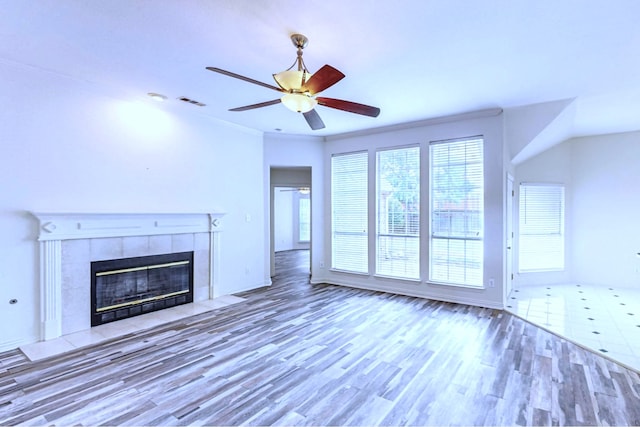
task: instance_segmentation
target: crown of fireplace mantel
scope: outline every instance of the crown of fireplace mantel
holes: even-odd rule
[[[62,291],[63,287],[62,272],[62,242],[66,240],[79,239],[124,238],[138,236],[209,233],[209,267],[208,288],[209,298],[215,298],[220,274],[220,233],[223,228],[222,219],[224,212],[194,213],[50,213],[30,212],[39,220],[38,237],[40,249],[40,291],[41,341],[59,337],[62,333]]]
[[[222,218],[225,214],[221,212],[197,213],[44,213],[35,212],[31,213],[39,220],[38,241],[78,239],[151,235],[209,232],[222,231]]]

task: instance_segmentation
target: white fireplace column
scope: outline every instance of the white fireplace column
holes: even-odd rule
[[[41,308],[40,312],[41,320],[41,339],[46,340],[60,336],[62,332],[62,262],[61,240],[46,240],[40,242],[40,294]]]
[[[220,257],[220,233],[221,221],[220,217],[210,214],[210,240],[209,238],[210,245],[209,252],[210,266],[209,273],[210,271],[209,286],[209,299],[213,299],[221,295],[216,295],[216,290],[220,288],[218,286],[220,279],[219,275]]]
[[[40,294],[41,340],[47,340],[60,337],[62,333],[63,282],[62,277],[62,242],[71,239],[84,239],[205,233],[209,233],[209,275],[208,279],[209,299],[214,298],[220,275],[220,235],[224,213],[217,212],[213,213],[179,214],[143,214],[57,213],[32,213],[39,221],[40,263]]]

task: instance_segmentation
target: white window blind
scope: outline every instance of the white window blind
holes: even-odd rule
[[[376,262],[376,273],[394,277],[419,279],[419,264],[420,216],[419,211],[420,197],[420,152],[419,147],[408,148],[381,151],[377,152],[377,182],[376,195],[377,199]]]
[[[331,164],[332,247],[332,268],[347,271],[368,273],[368,180],[368,158],[367,151],[347,154],[333,155]]]
[[[436,142],[430,144],[430,217],[431,223],[429,264],[430,268],[430,280],[435,282],[473,286],[483,286],[483,227],[484,205],[483,139],[476,139]]]
[[[310,199],[308,194],[299,194],[299,212],[298,210],[299,218],[299,242],[310,242]]]
[[[564,269],[564,186],[556,184],[521,183],[519,193],[519,271],[524,272],[531,271],[560,270]]]

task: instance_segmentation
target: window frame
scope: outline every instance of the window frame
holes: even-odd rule
[[[310,194],[308,193],[305,194],[298,191],[297,198],[297,234],[299,244],[306,244],[310,243],[311,239],[311,205]],[[307,213],[307,221],[303,221],[303,209],[302,205],[304,200],[308,206],[306,207]],[[308,239],[303,239],[303,235],[302,228],[305,223],[307,228]]]
[[[427,282],[431,284],[478,289],[485,289],[484,277],[485,271],[484,259],[485,229],[485,210],[484,190],[486,177],[485,170],[485,139],[483,135],[465,137],[452,139],[429,141],[429,160],[428,173],[429,185],[428,190],[429,194],[428,201],[429,205],[428,216],[429,227],[428,244],[429,251],[428,256],[428,275]],[[437,181],[434,175],[438,166],[434,164],[435,147],[464,142],[478,144],[480,152],[480,161],[468,162],[465,151],[464,163],[457,163],[464,166],[464,176],[467,180],[467,165],[475,165],[479,168],[480,180],[479,185],[464,187],[475,191],[480,194],[471,199],[465,198],[461,216],[465,224],[464,230],[469,230],[469,221],[475,219],[467,214],[475,212],[467,207],[471,201],[479,204],[476,221],[477,236],[461,235],[454,235],[451,221],[455,219],[450,213],[448,222],[449,234],[434,231],[435,225],[436,205],[434,200],[436,192],[435,187]],[[450,268],[451,260],[450,256],[445,263],[447,271],[447,279],[436,276],[436,270],[434,266],[437,262],[436,255],[437,251],[434,247],[435,240],[447,240],[447,252],[450,242],[464,242],[464,263],[463,270],[464,281],[451,280]],[[480,252],[477,256],[471,258],[471,263],[477,263],[479,272],[475,274],[476,281],[468,279],[467,272],[473,273],[474,269],[466,266],[468,257],[467,253]],[[466,242],[472,242],[472,246],[468,250]],[[453,162],[449,162],[445,164],[450,168]],[[479,242],[474,250],[473,242]]]
[[[422,235],[421,232],[421,178],[422,175],[421,148],[419,143],[410,145],[387,147],[376,150],[375,161],[375,211],[374,220],[375,224],[374,239],[375,263],[374,267],[375,275],[379,277],[415,281],[420,281],[421,277],[421,264],[420,260]],[[387,226],[389,221],[388,216],[391,212],[387,209],[384,210],[386,218],[381,218],[382,177],[381,168],[381,157],[386,153],[407,151],[409,150],[416,151],[414,160],[417,164],[416,173],[416,186],[415,191],[417,199],[413,206],[416,210],[415,218],[410,219],[408,224],[405,221],[405,233],[399,233],[387,231],[383,233],[381,231],[381,221],[386,220]],[[407,271],[407,266],[411,269],[415,269],[415,275],[401,274],[390,269],[385,270],[381,269],[381,238],[396,238],[403,239],[405,249],[407,247],[407,239],[415,239],[416,253],[413,267],[404,262],[404,270]],[[407,232],[407,225],[418,230],[415,234]],[[397,201],[401,204],[406,203],[407,199]],[[387,203],[393,200],[390,198],[384,198]],[[410,211],[405,211],[405,220],[407,219],[406,214]]]
[[[565,271],[566,265],[566,187],[563,183],[551,182],[520,182],[518,189],[518,273],[522,274]],[[526,198],[526,188],[555,188],[559,189],[560,200],[550,200],[542,201],[538,200],[537,203],[544,203],[559,202],[559,210],[556,212],[560,217],[557,230],[560,243],[559,247],[553,248],[545,247],[544,253],[552,249],[557,250],[560,254],[561,266],[557,266],[526,268],[522,268],[523,250],[523,236],[542,236],[551,234],[549,233],[531,233],[523,234],[523,217],[526,217],[526,210],[524,213],[522,208],[523,194]],[[530,260],[526,265],[534,264]],[[550,227],[549,223],[546,227]]]
[[[355,152],[336,153],[331,155],[330,178],[330,208],[331,210],[330,247],[331,264],[329,268],[333,271],[357,274],[369,275],[370,270],[369,255],[369,160],[369,154],[368,150],[353,151]],[[361,228],[350,230],[340,230],[336,231],[337,222],[336,215],[337,205],[336,200],[343,202],[335,196],[336,192],[336,184],[345,182],[348,180],[336,180],[334,174],[335,166],[334,161],[339,158],[343,158],[349,156],[364,156],[364,182],[359,184],[364,184],[363,196],[361,202],[364,207],[364,221],[360,218],[356,218],[354,222],[360,222],[364,231],[359,231]],[[337,258],[336,235],[349,236],[360,236],[365,244],[360,248],[365,250],[358,254],[365,260],[362,264],[366,267],[361,269],[351,268],[341,262],[337,262]],[[343,218],[347,216],[343,214]]]

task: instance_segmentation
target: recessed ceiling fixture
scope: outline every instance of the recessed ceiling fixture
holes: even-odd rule
[[[147,94],[154,100],[158,102],[162,102],[166,100],[167,98],[167,97],[161,94],[151,92]]]
[[[320,105],[371,117],[377,117],[380,112],[379,108],[344,100],[314,96],[320,92],[330,87],[345,77],[343,73],[327,64],[321,67],[315,74],[311,74],[307,69],[302,59],[303,49],[308,45],[308,39],[303,35],[294,33],[291,37],[292,42],[297,49],[297,57],[292,66],[286,70],[272,75],[278,86],[268,84],[223,69],[212,67],[205,67],[209,70],[284,93],[281,98],[256,104],[231,109],[228,111],[244,111],[281,103],[294,112],[302,113],[312,130],[322,129],[326,127],[315,109],[316,105]]]

